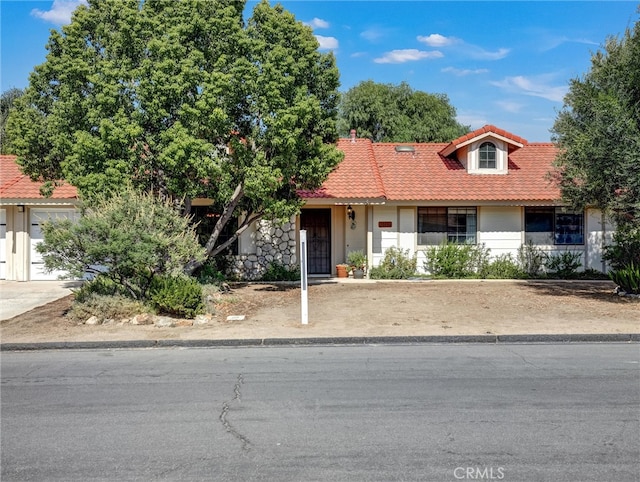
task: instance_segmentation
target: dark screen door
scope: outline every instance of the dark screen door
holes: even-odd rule
[[[331,231],[331,209],[303,209],[301,212],[301,229],[307,231],[307,240],[308,274],[331,274],[331,247],[330,243]]]

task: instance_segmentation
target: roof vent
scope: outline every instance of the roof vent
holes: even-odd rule
[[[415,152],[415,148],[413,146],[407,145],[398,145],[395,147],[395,151],[400,153],[401,152],[408,152],[412,153]]]

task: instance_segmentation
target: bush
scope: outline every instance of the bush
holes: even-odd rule
[[[82,286],[76,290],[73,290],[74,294],[74,301],[78,303],[83,303],[91,298],[95,295],[106,296],[113,296],[128,297],[127,291],[121,286],[117,284],[112,280],[104,276],[98,276],[93,279],[82,284]]]
[[[196,278],[200,284],[206,285],[207,284],[212,284],[216,285],[222,283],[226,278],[224,271],[220,269],[217,260],[207,260],[198,270],[196,274]]]
[[[113,319],[118,320],[132,317],[138,314],[150,312],[152,310],[141,302],[118,294],[101,294],[88,290],[81,293],[80,300],[78,297],[78,292],[76,292],[76,298],[70,311],[66,314],[72,321],[83,322],[93,316],[103,319]]]
[[[525,277],[526,275],[512,256],[510,253],[500,255],[490,262],[486,269],[481,274],[482,278],[497,279],[517,279]]]
[[[547,256],[545,252],[540,248],[536,247],[530,240],[527,244],[521,245],[518,250],[517,261],[521,270],[529,277],[538,277],[542,272]]]
[[[370,269],[369,276],[373,279],[408,279],[416,274],[417,259],[416,255],[409,257],[409,250],[403,250],[394,247],[390,247],[385,252],[384,257],[379,266]]]
[[[632,265],[637,267],[640,266],[640,227],[628,225],[619,226],[613,235],[613,244],[605,247],[603,258],[610,263],[612,270],[619,270],[628,267]]]
[[[610,272],[609,275],[612,281],[618,285],[621,289],[627,293],[636,294],[640,294],[640,266],[636,266],[633,262],[629,266],[616,270]]]
[[[300,272],[299,268],[289,269],[280,263],[274,262],[268,265],[264,273],[261,278],[262,281],[295,281],[300,280]]]
[[[192,318],[199,314],[204,312],[204,308],[202,287],[195,279],[182,276],[165,276],[154,278],[150,290],[150,304],[159,312],[179,317]]]
[[[567,251],[559,254],[548,256],[545,265],[548,271],[553,275],[564,279],[575,278],[577,274],[577,270],[582,266],[580,253],[575,253]]]
[[[427,259],[424,264],[424,268],[434,276],[440,276],[448,278],[458,278],[481,277],[489,265],[489,249],[485,248],[483,244],[480,245],[468,244],[444,243],[440,245],[428,248],[425,253]]]
[[[181,215],[176,206],[169,200],[163,200],[150,193],[139,193],[130,188],[109,198],[106,194],[84,209],[82,217],[75,223],[65,220],[57,222],[47,222],[43,224],[44,241],[37,246],[37,252],[42,253],[46,270],[60,269],[68,272],[70,277],[80,278],[88,274],[110,279],[127,291],[127,296],[143,301],[147,301],[149,288],[155,276],[173,275],[182,272],[186,263],[193,259],[203,260],[205,251],[198,243],[194,228],[190,224],[190,219]]]

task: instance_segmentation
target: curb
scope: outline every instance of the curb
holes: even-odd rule
[[[549,334],[527,335],[492,335],[428,336],[352,337],[283,338],[245,339],[147,340],[77,342],[10,343],[0,344],[0,351],[66,350],[71,349],[83,350],[102,349],[166,348],[245,347],[270,346],[350,345],[407,344],[478,344],[556,343],[560,344],[575,343],[640,343],[640,332],[629,334]]]

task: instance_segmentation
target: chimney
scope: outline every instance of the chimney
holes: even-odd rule
[[[351,142],[354,143],[356,142],[356,131],[355,129],[351,129],[350,132]]]

